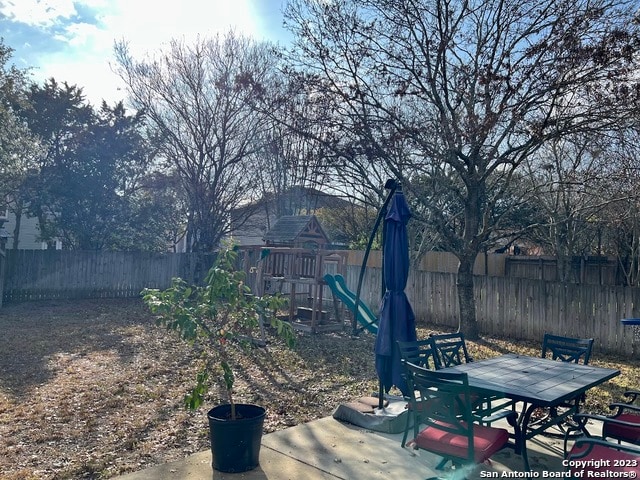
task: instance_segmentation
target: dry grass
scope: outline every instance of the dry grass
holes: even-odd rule
[[[206,409],[188,413],[182,406],[182,397],[192,384],[197,365],[192,351],[171,332],[158,328],[140,301],[107,299],[26,303],[6,306],[0,310],[0,471],[1,479],[50,479],[105,478],[182,458],[189,454],[208,448]],[[343,335],[299,337],[299,347],[293,352],[274,341],[267,349],[255,349],[249,358],[239,357],[235,368],[238,379],[236,401],[258,402],[269,409],[264,429],[269,432],[331,414],[339,402],[370,391],[375,385],[375,373],[371,356],[373,341],[370,336],[354,341]],[[206,405],[212,406],[221,401],[222,391],[213,391]]]
[[[187,455],[208,448],[206,409],[188,413],[182,406],[182,397],[192,383],[195,370],[194,353],[173,334],[158,328],[139,300],[118,300],[107,299],[26,303],[6,306],[0,312],[0,478],[5,480],[105,478],[182,458]],[[239,357],[235,359],[238,379],[237,400],[265,405],[269,409],[265,429],[269,432],[330,415],[339,403],[375,391],[377,387],[373,357],[373,337],[365,333],[356,341],[343,334],[299,336],[297,349],[290,351],[274,340],[267,349],[255,349],[249,357]],[[587,410],[602,411],[628,387],[638,388],[638,361],[625,362],[596,355],[593,364],[620,368],[623,375],[589,393]],[[482,358],[509,351],[536,355],[541,345],[510,343],[499,338],[469,343],[472,356]],[[212,406],[222,400],[221,391],[212,391],[206,405]],[[420,328],[420,338],[435,329]]]

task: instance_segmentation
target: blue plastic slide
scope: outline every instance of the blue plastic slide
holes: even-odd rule
[[[325,274],[324,279],[331,289],[332,293],[343,302],[356,317],[357,321],[368,331],[377,335],[378,327],[378,320],[360,298],[357,316],[355,306],[356,294],[349,290],[342,275],[335,275]]]

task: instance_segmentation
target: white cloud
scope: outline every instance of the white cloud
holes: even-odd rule
[[[57,33],[55,39],[63,42],[66,47],[56,52],[41,53],[31,52],[35,76],[41,80],[52,77],[82,87],[88,99],[96,106],[104,97],[110,103],[124,98],[125,92],[117,75],[111,71],[110,64],[114,62],[113,49],[114,41],[126,40],[129,44],[130,51],[135,58],[155,53],[169,43],[173,38],[191,41],[198,35],[206,37],[225,32],[232,28],[239,33],[261,37],[261,23],[253,6],[255,2],[275,0],[185,0],[169,3],[156,0],[82,0],[74,2],[82,12],[81,5],[92,9],[96,16],[95,24],[75,22],[73,17],[77,14],[72,0],[0,0],[0,13],[8,16],[14,21],[26,23],[44,30],[54,26]],[[92,20],[83,18],[83,22]]]
[[[139,55],[156,50],[173,38],[189,40],[193,40],[197,35],[206,36],[233,28],[242,33],[250,35],[257,32],[258,27],[253,10],[251,0],[184,0],[174,3],[171,8],[160,8],[156,2],[118,0],[111,12],[102,18],[106,29],[113,37],[111,41],[124,39],[129,42],[132,52]]]
[[[70,84],[81,87],[86,97],[94,106],[98,106],[103,99],[112,104],[116,101],[125,99],[125,92],[121,80],[111,70],[108,59],[97,58],[86,55],[72,60],[67,58],[56,56],[41,69],[42,76],[46,78],[53,77],[60,82],[66,81]]]
[[[76,12],[73,0],[5,0],[0,2],[0,13],[15,21],[32,26],[43,27],[47,27],[52,25],[61,18],[66,19],[72,17]]]
[[[70,46],[80,48],[86,48],[95,45],[96,40],[97,40],[104,36],[104,32],[102,31],[95,25],[84,23],[75,23],[65,27],[65,36],[57,36],[56,38],[68,43]]]

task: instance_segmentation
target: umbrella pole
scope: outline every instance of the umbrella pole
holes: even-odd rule
[[[381,263],[381,296],[384,297],[386,290],[385,273],[385,269],[384,248],[386,240],[386,221],[382,228],[382,240]],[[383,410],[384,404],[384,387],[383,383],[381,379],[379,379],[379,397],[378,395],[379,403],[378,408]],[[381,212],[385,214],[382,216],[386,216],[386,212],[389,206],[385,204]],[[388,198],[391,198],[395,192],[395,184],[394,187],[390,192]]]
[[[398,182],[391,179],[385,183],[385,189],[389,189],[389,193],[381,209],[378,221],[385,216],[388,208],[388,204],[398,188]],[[382,271],[381,293],[383,297],[386,290],[384,267],[384,247],[386,239],[385,226],[383,226],[382,241],[383,246],[381,267]],[[379,390],[378,395],[379,403],[378,408],[382,409],[384,405],[384,386],[381,380],[379,378]]]
[[[380,381],[379,396],[379,409],[384,405],[384,395],[392,385],[398,387],[405,396],[409,394],[405,379],[402,373],[402,367],[398,350],[398,341],[416,341],[415,316],[405,292],[410,266],[409,233],[407,227],[411,214],[409,206],[400,186],[396,184],[393,199],[385,216],[382,251],[385,292],[380,310],[378,332],[375,343],[376,369]]]
[[[356,293],[355,304],[355,311],[352,323],[352,336],[357,336],[359,332],[357,326],[357,317],[359,309],[361,290],[365,271],[374,238],[381,222],[386,213],[387,207],[396,190],[398,185],[396,181],[389,179],[385,184],[385,189],[389,189],[390,191],[382,207],[379,212],[377,219],[370,237],[363,257],[363,261],[361,266]]]

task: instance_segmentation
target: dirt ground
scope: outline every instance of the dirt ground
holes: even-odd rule
[[[194,412],[185,411],[181,400],[193,382],[198,362],[188,345],[180,341],[175,334],[156,326],[152,317],[139,300],[103,299],[99,300],[47,301],[5,305],[0,311],[0,480],[107,478],[179,459],[209,447],[206,407]],[[266,349],[254,349],[250,356],[235,358],[237,382],[236,401],[261,404],[267,407],[266,433],[330,415],[340,403],[377,391],[373,352],[374,337],[366,333],[353,340],[346,333],[315,335],[299,335],[297,347],[291,351],[273,340]],[[639,388],[639,362],[617,362],[596,356],[592,363],[623,368],[623,374],[603,388],[590,391],[588,409],[595,411],[603,409],[626,388]],[[471,352],[477,359],[507,351],[536,354],[540,345],[516,345],[500,340],[487,340],[478,343],[470,342]],[[211,407],[223,401],[222,391],[214,389],[209,395],[206,406]],[[435,330],[420,329],[419,338]]]
[[[198,364],[189,346],[178,339],[175,333],[156,326],[152,317],[138,300],[105,299],[101,300],[46,301],[3,306],[0,310],[0,479],[52,479],[107,478],[153,465],[179,459],[208,447],[206,411],[222,400],[222,392],[213,391],[205,407],[195,412],[185,411],[181,400],[193,383]],[[299,336],[297,347],[293,352],[275,342],[266,349],[255,349],[249,358],[239,358],[235,368],[238,381],[236,401],[264,404],[268,410],[264,431],[270,432],[331,414],[341,401],[372,392],[376,385],[372,356],[374,339],[370,334],[353,341],[346,335]]]

